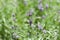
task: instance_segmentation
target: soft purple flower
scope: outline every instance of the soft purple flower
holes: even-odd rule
[[[11,28],[14,29],[15,29],[14,25],[12,25]]]
[[[39,9],[43,7],[42,3],[38,5],[38,7]]]
[[[14,25],[12,25],[11,28],[16,30],[16,26]]]
[[[46,4],[46,8],[50,7],[48,6],[50,5]]]
[[[16,18],[14,17],[12,17],[12,19],[15,23],[16,22]]]
[[[45,19],[46,17],[46,15],[42,15],[42,19]]]
[[[38,9],[41,11],[45,10],[44,9],[42,3],[38,5]]]
[[[12,13],[12,19],[15,23],[16,21],[15,13]]]
[[[12,17],[15,17],[15,13],[12,13]]]
[[[38,29],[43,30],[42,24],[41,26],[38,22]]]
[[[30,27],[32,24],[32,20],[30,18],[29,21]]]
[[[43,11],[44,9],[45,8],[40,8],[40,11]]]
[[[32,16],[32,15],[34,11],[34,9],[32,8],[27,12],[28,14],[26,15],[31,16]]]
[[[47,33],[47,32],[44,28],[43,33]]]

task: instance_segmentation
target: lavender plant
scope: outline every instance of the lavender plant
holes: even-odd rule
[[[60,9],[60,1],[58,0],[0,0],[0,40],[60,40],[60,26],[59,28],[60,24],[60,13],[59,15],[60,11],[59,13]]]

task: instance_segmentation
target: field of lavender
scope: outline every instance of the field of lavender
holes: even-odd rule
[[[0,40],[60,40],[60,26],[59,28],[60,24],[60,0],[0,0]]]

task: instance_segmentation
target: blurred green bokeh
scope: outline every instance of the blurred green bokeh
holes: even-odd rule
[[[43,1],[39,0],[0,0],[0,40],[60,40],[60,0],[41,0]],[[40,9],[40,5],[38,4],[42,4],[42,9]],[[44,29],[40,30],[40,27],[39,29],[40,26]],[[31,14],[32,15],[29,14],[30,12]],[[39,23],[39,27],[38,26]]]

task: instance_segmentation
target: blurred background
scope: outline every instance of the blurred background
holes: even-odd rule
[[[60,0],[0,0],[0,40],[60,40]]]

